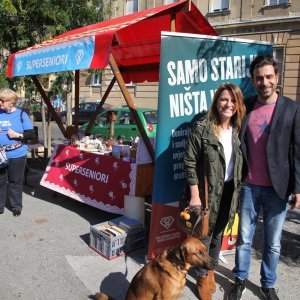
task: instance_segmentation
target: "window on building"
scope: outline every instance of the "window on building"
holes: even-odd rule
[[[278,65],[278,69],[279,79],[278,84],[281,85],[282,85],[283,81],[282,79],[283,79],[284,61],[284,47],[274,47],[273,50],[273,54],[274,58],[276,61]]]
[[[91,77],[91,85],[97,86],[101,85],[102,81],[102,73],[94,73],[96,74],[92,74]]]
[[[269,4],[270,5],[274,5],[287,4],[288,0],[268,0]]]
[[[138,12],[138,0],[126,0],[126,14],[131,14],[137,12]]]
[[[167,5],[165,4],[170,4],[175,2],[179,2],[181,0],[164,0],[164,4]]]
[[[228,0],[211,0],[210,5],[210,11],[213,12],[225,11],[229,9],[229,5]]]

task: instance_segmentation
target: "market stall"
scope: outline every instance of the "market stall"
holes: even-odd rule
[[[146,81],[153,82],[158,81],[160,54],[161,31],[171,31],[214,35],[218,35],[191,1],[186,0],[124,16],[72,30],[42,43],[20,51],[9,56],[7,77],[30,75],[54,119],[65,137],[70,137],[74,130],[65,128],[51,104],[36,75],[71,70],[75,70],[75,131],[78,129],[79,81],[79,69],[89,69],[104,68],[109,64],[113,72],[114,76],[90,122],[87,131],[91,128],[97,115],[107,98],[116,81],[122,92],[123,96],[135,119],[140,133],[154,162],[154,152],[136,111],[135,105],[126,87],[125,83],[133,82],[137,83]]]
[[[161,35],[162,31],[184,32],[211,35],[217,35],[215,31],[192,2],[186,0],[124,16],[73,30],[34,46],[20,51],[9,56],[8,69],[7,73],[8,77],[29,75],[37,87],[49,110],[65,137],[70,139],[78,130],[79,81],[80,75],[79,70],[88,69],[105,68],[108,64],[113,72],[114,76],[90,121],[86,133],[94,123],[96,117],[116,82],[118,84],[125,100],[135,120],[146,149],[151,159],[150,164],[154,163],[154,150],[137,113],[135,105],[126,87],[126,83],[133,82],[157,82],[159,77]],[[51,163],[48,167],[42,182],[48,188],[71,195],[76,199],[102,209],[108,207],[101,193],[96,191],[91,183],[86,185],[95,192],[92,198],[88,195],[81,197],[81,191],[75,191],[77,179],[73,178],[74,174],[62,163],[67,159],[65,155],[72,155],[72,162],[79,168],[95,159],[94,154],[87,154],[69,147],[58,146],[51,158]],[[62,123],[51,104],[36,75],[63,71],[75,70],[75,127],[65,127]],[[152,191],[153,171],[145,171],[149,176],[134,176],[130,178],[130,174],[134,173],[133,169],[136,167],[136,174],[145,168],[133,166],[125,162],[117,162],[123,169],[122,173],[128,185],[126,192],[138,195],[137,191],[129,188],[131,183],[142,186],[148,185],[151,193]],[[98,171],[108,175],[108,171],[114,163],[112,158],[97,156],[107,170]],[[120,199],[116,207],[121,211],[124,205]],[[58,187],[57,181],[61,177],[64,186]],[[80,159],[80,154],[88,158],[84,163]],[[145,177],[144,182],[140,183],[141,177]],[[70,182],[74,183],[75,187],[70,187]],[[103,203],[95,205],[94,201]],[[110,203],[111,208],[116,205]],[[115,188],[114,183],[110,188]]]
[[[108,212],[120,214],[124,213],[124,195],[143,197],[149,196],[152,192],[153,170],[153,165],[142,159],[142,154],[136,153],[141,157],[134,163],[128,159],[116,158],[110,155],[110,152],[100,152],[95,149],[91,151],[87,149],[83,150],[73,146],[61,145],[57,145],[54,150],[44,175],[41,181],[41,185],[79,201]]]

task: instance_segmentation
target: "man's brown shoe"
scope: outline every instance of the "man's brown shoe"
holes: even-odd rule
[[[209,280],[208,276],[200,276],[197,278],[197,282],[198,294],[200,300],[212,300],[211,291],[210,293],[209,284]]]

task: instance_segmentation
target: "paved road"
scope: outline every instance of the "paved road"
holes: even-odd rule
[[[146,249],[141,249],[133,252],[124,257],[120,257],[110,261],[100,256],[88,247],[90,226],[111,219],[116,215],[109,214],[83,204],[59,194],[55,196],[52,192],[38,185],[42,174],[38,171],[29,175],[29,183],[36,186],[32,188],[24,186],[24,209],[20,217],[13,217],[11,212],[6,209],[4,214],[0,216],[0,300],[7,300],[21,299],[26,300],[75,300],[89,299],[90,295],[100,290],[108,292],[117,300],[122,299],[132,277],[143,265],[145,261]],[[299,299],[300,283],[300,211],[290,211],[284,228],[282,254],[278,270],[278,286],[280,299],[293,300]],[[261,255],[260,244],[262,236],[261,223],[259,223],[255,240],[250,279],[248,283],[244,299],[259,299],[259,262]],[[231,270],[234,264],[234,259],[232,255],[227,256],[228,263],[221,263],[217,270],[216,279],[218,286],[213,299],[225,299],[232,279]],[[188,276],[187,284],[182,299],[196,299],[195,280],[192,272]]]

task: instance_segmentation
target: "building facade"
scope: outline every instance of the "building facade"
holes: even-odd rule
[[[274,55],[279,63],[280,69],[280,80],[279,87],[282,93],[288,97],[300,101],[300,0],[194,0],[193,2],[216,30],[220,36],[248,39],[258,41],[267,41],[273,43]],[[87,101],[101,99],[112,77],[111,71],[108,68],[88,76],[81,76],[80,98]],[[104,5],[110,5],[111,9],[111,14],[108,18],[113,18],[150,8],[156,7],[178,1],[170,0],[104,0]],[[147,83],[139,84],[131,83],[128,88],[136,106],[156,108],[158,95],[158,83]],[[115,85],[109,97],[108,102],[117,106],[124,104],[125,102],[117,85]]]

